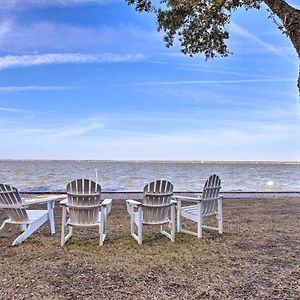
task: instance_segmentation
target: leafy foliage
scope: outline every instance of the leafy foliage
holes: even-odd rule
[[[227,29],[229,24],[231,15],[233,11],[242,6],[247,9],[254,8],[259,9],[261,4],[262,0],[164,0],[157,4],[153,1],[147,0],[127,0],[128,4],[135,5],[136,10],[140,12],[144,11],[157,13],[158,30],[164,30],[166,34],[164,39],[167,47],[173,46],[176,36],[181,44],[181,51],[185,54],[193,55],[201,52],[205,54],[206,58],[212,58],[216,56],[227,56],[229,52],[226,41],[229,37],[229,33]]]

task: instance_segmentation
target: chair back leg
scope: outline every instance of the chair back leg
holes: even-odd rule
[[[66,207],[63,207],[62,210],[62,219],[61,236],[61,246],[65,246],[63,245],[70,239],[73,234],[73,226],[68,226],[67,225],[66,216]],[[67,226],[68,230],[69,228],[67,236],[65,236],[65,232]]]
[[[22,224],[21,227],[21,231],[23,232],[27,229],[27,225],[26,224]]]
[[[169,220],[167,225],[168,225],[169,232],[163,229],[165,225],[161,225],[161,231],[160,229],[161,234],[162,234],[168,238],[173,242],[175,241],[176,222],[175,217],[175,208],[176,204],[174,202],[171,206],[171,216]]]

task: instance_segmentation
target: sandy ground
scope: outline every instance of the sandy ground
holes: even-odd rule
[[[204,231],[204,238],[200,240],[190,235],[177,234],[175,244],[158,233],[158,228],[146,227],[143,246],[139,246],[129,235],[129,219],[123,202],[119,201],[115,202],[108,223],[108,237],[103,247],[98,247],[98,237],[96,229],[81,230],[75,229],[74,235],[65,247],[60,247],[60,230],[61,212],[58,204],[55,210],[57,234],[50,236],[48,223],[19,246],[11,247],[11,243],[18,233],[17,228],[13,227],[0,236],[0,299],[300,299],[300,199],[226,199],[224,205],[225,232],[222,236],[215,232]],[[6,217],[0,211],[0,222]]]

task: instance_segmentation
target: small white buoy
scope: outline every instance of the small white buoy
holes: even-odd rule
[[[268,181],[266,185],[267,185],[267,189],[270,190],[272,190],[273,185],[274,185],[273,181],[269,180],[271,181]]]
[[[98,171],[99,170],[95,169],[95,181],[97,185],[98,183]]]

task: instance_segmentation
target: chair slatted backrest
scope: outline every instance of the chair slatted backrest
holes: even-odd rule
[[[168,216],[171,200],[173,193],[173,185],[169,181],[161,180],[151,182],[144,187],[143,200],[143,223],[148,224],[152,224],[165,222],[168,220]]]
[[[221,188],[221,181],[219,177],[215,174],[209,177],[206,182],[203,191],[202,195],[203,203],[203,207],[202,214],[204,215],[208,215],[217,213],[218,207],[218,202],[219,192]]]
[[[100,204],[101,187],[93,181],[86,179],[78,179],[69,183],[66,188],[67,189],[68,201],[70,224],[77,225],[89,225],[98,223],[99,212],[101,203]]]
[[[0,208],[2,208],[12,222],[18,223],[22,223],[23,221],[25,224],[28,220],[28,216],[25,208],[24,207],[25,203],[23,199],[21,197],[17,189],[11,186],[3,184],[0,184]]]

